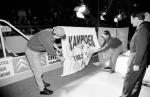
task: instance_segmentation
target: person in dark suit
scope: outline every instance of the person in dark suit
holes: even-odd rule
[[[150,11],[149,7],[147,8],[148,7],[143,7],[145,8],[144,13],[145,18],[144,21],[150,22]],[[150,86],[150,82],[144,79],[142,85],[146,86]],[[149,64],[150,64],[150,63],[149,62]]]
[[[128,67],[125,79],[124,80],[123,89],[122,93],[120,97],[139,97],[140,92],[143,79],[147,68],[149,63],[148,64],[148,59],[150,51],[150,23],[146,21],[144,21],[145,16],[143,11],[139,9],[136,9],[132,11],[131,16],[131,23],[135,28],[136,26],[136,30],[130,42],[130,50],[131,54],[129,60],[131,61],[129,62],[128,63]]]
[[[40,57],[42,53],[46,51],[50,56],[56,56],[56,58],[61,59],[59,60],[64,61],[63,57],[61,57],[57,54],[56,53],[54,49],[54,47],[57,51],[61,52],[61,50],[58,46],[54,41],[55,40],[54,35],[56,35],[61,38],[64,39],[65,39],[65,33],[63,28],[59,26],[58,26],[51,29],[46,29],[42,30],[34,35],[30,39],[27,43],[27,48],[25,52],[26,55],[31,67],[31,69],[33,72],[34,77],[36,81],[38,87],[40,91],[40,94],[45,95],[49,95],[53,93],[53,91],[48,89],[47,90],[47,86],[49,86],[48,82],[47,84],[43,81],[42,76],[43,76],[43,72],[41,68]]]

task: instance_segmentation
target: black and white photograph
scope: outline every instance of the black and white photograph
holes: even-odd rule
[[[2,0],[0,8],[0,85],[0,97],[150,97],[150,24],[150,11],[149,2],[146,0],[10,0]]]

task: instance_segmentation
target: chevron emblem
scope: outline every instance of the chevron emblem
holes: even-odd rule
[[[26,64],[28,64],[25,60],[21,59],[20,58],[16,66],[16,71],[18,72],[22,69],[29,69],[28,65]]]

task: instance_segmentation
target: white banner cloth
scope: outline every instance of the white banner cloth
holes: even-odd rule
[[[63,64],[63,72],[62,76],[64,76],[72,74],[77,72],[81,70],[87,66],[90,60],[92,55],[92,51],[95,49],[99,48],[99,45],[95,30],[94,28],[78,27],[63,27],[65,31],[66,35],[67,36],[65,40],[62,40],[62,49],[63,55],[65,59],[64,63]]]

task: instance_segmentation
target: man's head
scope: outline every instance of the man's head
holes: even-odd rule
[[[53,33],[57,35],[58,37],[65,38],[66,36],[65,32],[63,28],[59,26],[55,26],[57,27],[53,27],[53,31],[54,29]]]
[[[144,12],[143,10],[139,9],[134,9],[131,14],[131,24],[135,27],[139,26],[144,20],[145,19]]]
[[[144,21],[146,21],[150,22],[150,8],[148,7],[146,8],[145,9],[145,14],[144,12],[145,17]]]
[[[106,30],[100,35],[106,39],[110,37],[111,37],[111,35],[109,31],[107,30]]]
[[[146,21],[150,22],[150,12],[146,11],[148,12],[145,12],[144,16],[145,14],[145,17],[144,21]]]
[[[138,7],[143,10],[145,18],[144,21],[146,21],[150,22],[150,11],[149,2],[147,3],[146,1],[143,7],[142,5]]]

